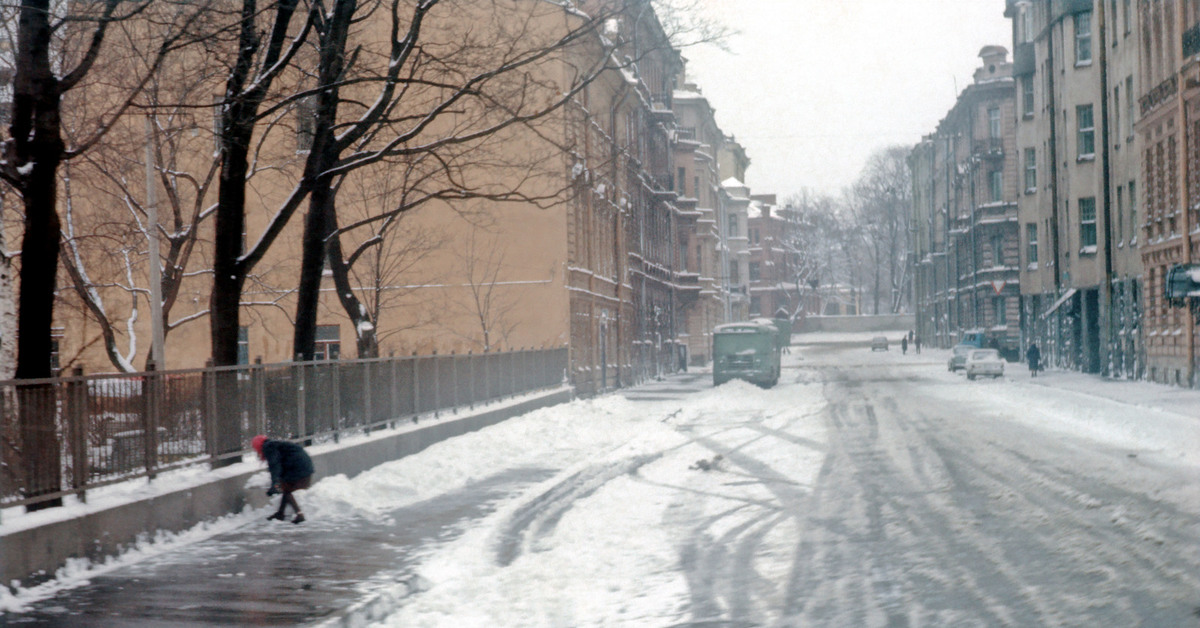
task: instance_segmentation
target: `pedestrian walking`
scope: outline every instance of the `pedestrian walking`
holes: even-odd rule
[[[271,485],[266,492],[268,498],[277,494],[282,494],[279,509],[267,519],[284,521],[287,506],[292,505],[295,515],[292,521],[296,525],[305,521],[305,517],[293,493],[310,487],[314,470],[311,459],[301,445],[285,440],[268,439],[265,435],[257,435],[252,440],[252,445],[260,459],[267,462],[271,478]]]
[[[914,340],[914,347],[916,355],[921,353],[921,339],[919,335],[915,335]]]
[[[903,336],[901,342],[902,354],[906,354],[908,346],[909,341],[907,336]]]
[[[1036,377],[1038,372],[1040,369],[1040,351],[1035,343],[1031,343],[1026,352],[1026,357],[1032,377]]]

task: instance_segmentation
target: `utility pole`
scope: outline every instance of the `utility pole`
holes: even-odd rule
[[[153,126],[152,113],[145,118],[146,135],[145,160],[147,218],[148,255],[150,267],[150,289],[152,336],[151,357],[157,369],[161,370],[165,368],[164,342],[165,338],[163,326],[161,272],[161,265],[159,241],[159,228],[157,212],[157,193]]]

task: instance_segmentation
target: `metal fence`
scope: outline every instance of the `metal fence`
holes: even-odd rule
[[[219,466],[240,460],[254,434],[312,442],[336,441],[344,434],[369,431],[421,416],[465,408],[564,384],[568,361],[566,348],[491,353],[289,363],[123,374],[84,375],[78,368],[71,376],[39,380],[0,381],[0,506],[41,505],[75,493],[84,501],[88,489],[140,477],[152,478],[164,470],[201,463]]]

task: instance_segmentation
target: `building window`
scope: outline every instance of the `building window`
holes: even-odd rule
[[[1116,232],[1117,239],[1120,240],[1124,238],[1124,215],[1125,209],[1124,204],[1124,186],[1118,185],[1116,189],[1117,195],[1117,219],[1118,223]]]
[[[1024,182],[1026,191],[1031,192],[1035,191],[1037,186],[1037,170],[1036,149],[1032,148],[1026,148],[1024,152]]]
[[[990,200],[993,202],[999,202],[1003,200],[1003,171],[999,169],[991,171],[989,184],[990,193]]]
[[[760,274],[760,262],[750,261],[748,267],[749,281],[758,281],[761,279]]]
[[[1110,10],[1107,15],[1111,16],[1112,26],[1109,30],[1112,32],[1112,44],[1114,47],[1118,45],[1118,33],[1119,29],[1117,28],[1118,14],[1117,6],[1118,0],[1111,0],[1110,5]]]
[[[340,358],[340,326],[336,325],[318,325],[316,329],[316,339],[315,344],[314,359],[319,360],[335,360]]]
[[[727,233],[730,238],[739,237],[738,220],[736,215],[729,215],[727,218]]]
[[[1005,297],[1001,297],[993,297],[993,318],[995,326],[1007,326],[1007,310],[1006,306],[1007,300]]]
[[[1086,198],[1080,198],[1078,202],[1080,226],[1080,245],[1086,251],[1090,248],[1093,253],[1097,242],[1096,217],[1096,206],[1094,197],[1088,197]]]
[[[1087,105],[1080,105],[1076,107],[1077,123],[1077,131],[1078,153],[1078,158],[1093,158],[1095,153],[1095,131],[1093,113],[1093,106],[1089,104]]]
[[[1001,113],[999,108],[989,108],[987,112],[988,118],[989,138],[995,140],[1001,138]]]
[[[249,351],[248,330],[248,326],[239,326],[238,330],[237,345],[237,365],[245,365],[249,364]]]
[[[1117,131],[1117,137],[1112,138],[1116,148],[1120,148],[1120,139],[1119,135],[1122,128],[1121,121],[1120,95],[1121,87],[1119,84],[1114,87],[1113,101],[1114,105],[1112,109],[1114,118],[1112,128]]]
[[[1031,43],[1034,39],[1033,6],[1027,3],[1020,6],[1021,32],[1022,43]]]
[[[1004,237],[1000,235],[992,236],[991,240],[993,260],[993,267],[999,267],[1004,266]]]
[[[1091,23],[1092,13],[1090,11],[1076,14],[1074,18],[1075,32],[1075,59],[1076,65],[1090,64],[1092,60],[1092,32]]]
[[[1133,92],[1133,78],[1132,75],[1126,78],[1125,85],[1126,114],[1125,127],[1125,132],[1128,144],[1134,140],[1134,133],[1133,126],[1135,118],[1135,114]],[[1116,106],[1121,106],[1118,102]]]
[[[732,285],[741,283],[738,263],[735,261],[729,263],[729,283]]]
[[[1132,22],[1132,7],[1131,9],[1132,0],[1123,0],[1123,10],[1122,15],[1124,26],[1124,34],[1126,37],[1131,34]]]
[[[62,368],[60,359],[61,351],[61,343],[64,338],[65,327],[51,327],[50,365],[52,373],[56,374]],[[159,368],[162,368],[160,364]]]
[[[1035,101],[1034,103],[1034,77],[1030,75],[1021,78],[1022,91],[1022,112],[1025,117],[1032,117],[1034,114]]]
[[[1036,223],[1026,223],[1027,243],[1027,262],[1030,264],[1036,264],[1038,261],[1038,229]]]
[[[686,168],[682,167],[678,167],[678,174],[676,183],[677,187],[676,190],[679,195],[686,196]]]
[[[1128,190],[1130,210],[1129,227],[1130,232],[1131,244],[1136,242],[1138,225],[1137,218],[1137,199],[1134,180],[1128,183]]]
[[[761,306],[761,297],[755,296],[751,297],[750,310],[750,314],[753,316],[760,315],[762,311]]]

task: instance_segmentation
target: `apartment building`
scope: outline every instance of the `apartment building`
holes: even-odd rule
[[[1139,36],[1137,67],[1141,80],[1137,87],[1138,118],[1134,126],[1142,162],[1142,184],[1138,192],[1143,210],[1134,223],[1144,269],[1144,304],[1143,331],[1146,358],[1145,375],[1156,382],[1196,386],[1197,332],[1196,300],[1188,298],[1167,299],[1167,281],[1172,267],[1195,267],[1200,249],[1200,125],[1200,63],[1200,3],[1195,0],[1136,1],[1132,12],[1140,20],[1132,25],[1133,37]]]
[[[916,320],[923,340],[943,346],[951,346],[965,329],[984,329],[990,341],[1010,358],[1016,358],[1020,346],[1017,211],[1018,184],[1015,133],[1015,108],[1012,69],[1003,46],[985,46],[979,54],[983,64],[975,72],[973,83],[965,89],[932,135],[926,137],[909,156],[913,174],[913,253]]]
[[[675,173],[674,184],[678,197],[675,203],[686,231],[680,234],[680,258],[684,266],[686,293],[690,297],[685,303],[685,330],[689,364],[702,365],[711,361],[712,328],[727,321],[726,310],[729,295],[723,272],[722,234],[718,227],[718,217],[724,213],[720,208],[720,166],[718,161],[725,138],[715,119],[715,111],[698,86],[686,82],[674,92],[673,105],[677,122],[675,147]]]
[[[1133,108],[1137,79],[1138,35],[1131,3],[1121,0],[1051,1],[1009,0],[1005,15],[1012,19],[1017,103],[1017,147],[1020,157],[1021,191],[1019,198],[1023,345],[1037,342],[1047,363],[1088,372],[1137,377],[1143,363],[1140,335],[1141,307],[1141,259],[1137,252],[1138,170],[1140,161],[1133,132],[1137,113]]]
[[[775,195],[752,195],[748,213],[749,255],[747,268],[750,296],[749,317],[790,317],[798,310],[800,290],[796,283],[799,279],[796,273],[799,263],[799,255],[793,244],[793,234],[797,226],[791,209],[779,206]]]

